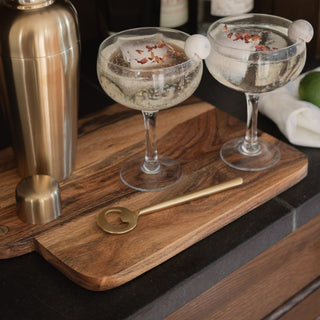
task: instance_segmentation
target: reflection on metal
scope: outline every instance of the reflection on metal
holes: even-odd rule
[[[73,170],[77,132],[77,116],[78,100],[80,43],[76,10],[68,1],[56,0],[6,0],[0,4],[0,20],[2,26],[0,30],[0,103],[11,128],[12,142],[17,160],[19,173],[23,176],[38,174],[49,174],[59,180],[68,177]]]

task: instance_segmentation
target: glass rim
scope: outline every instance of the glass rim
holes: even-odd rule
[[[300,46],[306,43],[301,39],[299,39],[295,42],[288,46],[277,49],[269,50],[261,50],[257,51],[243,48],[235,48],[224,44],[214,39],[214,37],[210,35],[210,32],[215,29],[218,25],[225,24],[229,21],[233,21],[237,18],[243,18],[256,16],[257,17],[276,18],[284,22],[293,23],[290,19],[284,18],[279,16],[259,13],[247,13],[245,14],[240,14],[224,17],[216,21],[209,26],[207,33],[207,37],[211,39],[221,47],[234,49],[238,51],[243,52],[253,53],[261,55],[276,55],[283,52],[290,50],[292,48]]]
[[[132,32],[146,30],[155,30],[154,34],[159,33],[161,33],[161,31],[174,32],[178,34],[182,34],[186,36],[186,40],[190,35],[183,31],[175,29],[164,27],[139,27],[137,28],[125,29],[109,36],[102,41],[99,46],[98,51],[98,57],[101,57],[104,61],[109,59],[102,54],[103,49],[102,48],[105,44],[107,42],[113,39],[129,32]],[[156,72],[162,72],[175,69],[182,66],[186,65],[192,62],[198,63],[202,63],[202,59],[196,59],[187,57],[188,60],[172,66],[153,68],[155,67],[145,68],[133,68],[126,66],[121,66],[112,62],[107,63],[119,68],[132,72],[144,73],[149,72],[155,73]],[[114,44],[115,42],[109,43]]]

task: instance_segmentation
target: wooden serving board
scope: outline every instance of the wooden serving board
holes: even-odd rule
[[[271,169],[260,172],[241,172],[228,167],[219,159],[219,149],[224,142],[234,137],[244,135],[245,124],[205,102],[192,98],[185,104],[159,113],[157,131],[159,153],[174,157],[182,164],[183,176],[180,182],[170,189],[159,192],[140,192],[130,189],[121,182],[119,175],[121,164],[128,158],[144,152],[144,128],[141,113],[116,104],[107,108],[101,112],[87,117],[79,121],[79,132],[77,162],[76,168],[72,176],[60,183],[62,203],[62,213],[59,218],[45,225],[29,225],[21,221],[16,214],[15,199],[15,189],[20,179],[16,172],[11,148],[0,151],[0,224],[8,227],[10,232],[0,237],[0,258],[9,258],[36,250],[48,261],[76,283],[90,290],[106,290],[120,285],[140,275],[170,258],[292,186],[306,176],[308,163],[306,157],[294,148],[264,133],[259,132],[264,138],[277,144],[281,148],[282,158],[278,164]],[[123,235],[113,235],[103,232],[96,224],[97,215],[104,208],[110,206],[124,206],[134,210],[228,180],[238,176],[244,177],[244,184],[236,188],[155,213],[140,218],[136,229]]]

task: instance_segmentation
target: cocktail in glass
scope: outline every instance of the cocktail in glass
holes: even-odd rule
[[[249,171],[258,171],[272,167],[279,161],[281,156],[279,148],[274,144],[259,138],[257,132],[258,103],[260,94],[273,90],[284,85],[298,76],[304,67],[306,56],[306,43],[300,39],[293,41],[288,37],[288,29],[292,22],[280,17],[262,14],[245,14],[243,15],[226,17],[219,20],[210,26],[207,36],[211,45],[211,51],[206,60],[206,64],[213,77],[224,85],[231,88],[245,93],[247,104],[247,125],[245,137],[237,138],[225,143],[220,150],[220,155],[223,161],[233,168]]]
[[[97,63],[98,78],[103,89],[112,99],[125,106],[142,111],[145,127],[146,140],[145,145],[145,154],[131,159],[124,163],[120,173],[121,180],[128,186],[141,191],[154,191],[166,189],[174,185],[180,180],[182,172],[180,166],[175,160],[165,156],[158,156],[156,141],[156,119],[159,110],[170,108],[180,103],[192,95],[198,86],[202,75],[202,61],[198,59],[189,59],[184,52],[184,44],[189,35],[181,31],[165,28],[156,28],[151,27],[126,30],[111,36],[103,41],[99,48]]]

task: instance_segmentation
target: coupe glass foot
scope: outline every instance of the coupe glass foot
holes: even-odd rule
[[[233,168],[244,171],[259,171],[267,169],[273,166],[278,163],[281,157],[280,150],[276,145],[264,140],[258,139],[260,148],[257,152],[251,154],[246,152],[246,153],[242,151],[242,145],[245,138],[236,138],[225,143],[222,147],[220,151],[220,156],[223,161],[228,165]]]
[[[160,169],[156,170],[156,174],[151,172],[147,173],[141,169],[144,163],[144,156],[140,156],[129,160],[125,162],[120,172],[120,177],[123,183],[132,188],[136,190],[143,191],[159,191],[167,189],[173,186],[180,181],[182,175],[182,171],[180,165],[173,159],[163,156],[159,156]]]

